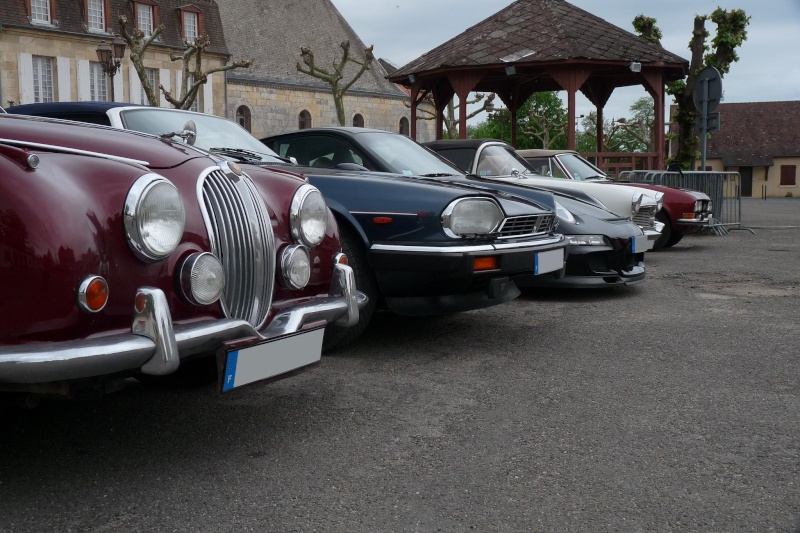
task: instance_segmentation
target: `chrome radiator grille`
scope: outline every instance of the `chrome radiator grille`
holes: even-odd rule
[[[637,214],[633,216],[633,222],[641,228],[645,229],[645,228],[649,229],[654,227],[655,216],[656,212],[656,205],[651,205],[649,206],[642,206]]]
[[[554,218],[550,213],[545,215],[536,215],[509,217],[504,220],[498,232],[500,238],[511,238],[546,234],[551,232],[553,224]]]
[[[225,272],[226,282],[222,303],[226,316],[245,320],[257,328],[263,324],[270,309],[275,277],[275,260],[274,239],[267,210],[255,187],[245,174],[236,183],[220,170],[213,170],[201,179],[201,203],[214,255],[221,260]]]

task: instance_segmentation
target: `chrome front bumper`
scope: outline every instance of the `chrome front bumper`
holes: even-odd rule
[[[33,384],[92,377],[129,371],[155,375],[164,375],[174,372],[180,364],[180,359],[193,355],[214,351],[227,341],[252,338],[254,343],[281,337],[298,331],[308,324],[322,321],[342,326],[351,326],[358,322],[360,308],[367,304],[367,295],[356,290],[352,267],[336,263],[329,296],[313,298],[280,310],[263,330],[259,331],[243,320],[235,319],[206,320],[198,322],[174,323],[169,312],[166,295],[159,288],[141,287],[138,292],[144,294],[146,303],[143,310],[134,314],[131,332],[103,334],[89,338],[55,343],[43,343],[16,345],[0,347],[0,383]]]

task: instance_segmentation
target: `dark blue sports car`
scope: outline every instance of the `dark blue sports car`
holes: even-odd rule
[[[547,194],[553,194],[557,200],[558,230],[571,242],[565,271],[543,276],[530,276],[517,280],[517,286],[543,286],[565,288],[594,288],[632,285],[645,281],[644,251],[651,249],[657,232],[649,236],[629,217],[623,217],[609,211],[592,195],[579,191],[546,190]],[[516,183],[485,179],[475,175],[468,175],[449,161],[405,136],[389,132],[364,128],[335,127],[331,128],[312,128],[263,138],[263,142],[280,155],[294,157],[302,163],[314,166],[354,166],[366,170],[422,176],[444,183],[481,187],[496,194],[506,193],[531,199],[537,199],[546,189],[533,186],[521,186]],[[480,141],[460,141],[474,144]]]
[[[336,154],[310,161],[299,154],[278,156],[237,124],[221,117],[179,110],[115,104],[106,102],[28,104],[9,108],[10,112],[86,121],[153,134],[165,138],[182,138],[188,143],[239,163],[246,172],[249,164],[302,173],[323,194],[338,223],[343,250],[354,270],[357,288],[369,296],[369,304],[361,309],[359,325],[337,330],[338,336],[326,334],[327,350],[353,339],[365,328],[377,305],[399,314],[414,315],[442,314],[481,308],[512,300],[520,294],[514,280],[564,272],[567,240],[556,231],[556,204],[552,195],[543,191],[524,199],[480,186],[442,182],[433,177],[417,177],[366,171],[357,160],[339,161]]]

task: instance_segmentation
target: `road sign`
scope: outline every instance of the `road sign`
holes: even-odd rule
[[[720,131],[720,112],[715,112],[713,113],[708,113],[705,129],[706,133],[710,133]],[[703,118],[699,116],[695,123],[695,130],[698,134],[703,132]]]
[[[693,102],[698,112],[710,112],[714,110],[720,102],[722,95],[722,90],[721,75],[715,67],[709,66],[703,69],[697,77],[693,91]],[[706,109],[703,108],[704,99],[707,103]]]

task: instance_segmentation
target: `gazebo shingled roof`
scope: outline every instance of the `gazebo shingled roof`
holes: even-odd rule
[[[602,109],[615,88],[642,84],[655,100],[657,146],[663,146],[664,104],[664,84],[683,78],[688,68],[688,61],[645,39],[611,24],[563,0],[517,0],[505,8],[398,69],[387,77],[390,81],[409,87],[412,93],[412,138],[415,133],[416,107],[426,95],[432,95],[439,115],[455,93],[462,102],[471,91],[496,92],[515,118],[516,109],[535,92],[568,90],[569,123],[575,124],[575,93],[578,89],[598,108],[598,121],[602,121]],[[460,116],[460,136],[466,137],[466,112]],[[575,132],[571,129],[568,143],[574,149]],[[633,62],[641,64],[640,72],[632,71],[630,67]],[[512,125],[512,143],[516,142],[516,124]],[[437,138],[441,138],[441,125],[437,120]],[[663,164],[663,154],[658,163]]]

